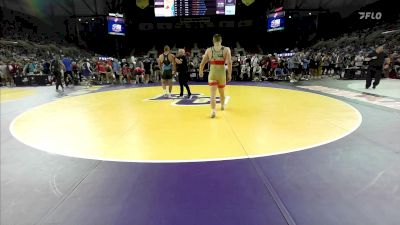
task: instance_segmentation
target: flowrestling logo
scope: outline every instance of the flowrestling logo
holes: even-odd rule
[[[113,24],[112,27],[112,31],[118,33],[122,31],[122,26],[119,24]]]
[[[280,19],[275,19],[273,20],[272,20],[271,24],[271,28],[275,28],[280,27],[281,23],[280,24]]]
[[[147,99],[149,101],[163,101],[170,100],[174,101],[170,104],[176,106],[202,106],[209,105],[210,103],[210,97],[204,95],[204,94],[196,93],[198,94],[194,94],[189,98],[183,98],[181,97],[177,94],[173,94],[169,97],[163,95],[159,95],[153,98]],[[226,96],[225,99],[225,104],[229,104],[230,96]],[[216,99],[217,104],[221,103],[220,102],[220,98],[218,96]]]
[[[363,19],[367,20],[365,19],[380,20],[382,17],[382,13],[380,12],[359,12],[360,18],[360,20]]]

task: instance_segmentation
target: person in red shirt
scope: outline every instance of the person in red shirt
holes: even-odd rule
[[[144,78],[144,71],[145,73],[144,69],[143,69],[140,67],[136,67],[134,70],[135,77],[136,81],[135,79],[135,84],[139,84],[141,79],[142,81]]]
[[[130,69],[128,64],[124,63],[122,67],[122,76],[123,76],[122,80],[124,80],[125,79],[128,85],[129,84],[131,83],[131,69]]]
[[[276,78],[276,74],[275,71],[278,66],[278,58],[274,55],[276,54],[272,55],[270,58],[271,68],[271,75],[273,78],[274,79]]]
[[[99,78],[97,78],[101,81],[99,82],[102,83],[105,81],[106,77],[106,70],[105,63],[103,61],[99,61],[98,63],[97,61],[97,65],[96,68],[99,75]]]
[[[114,82],[115,75],[114,74],[112,68],[112,62],[111,60],[107,60],[107,62],[105,62],[106,76],[106,80],[107,84],[110,84],[110,81]]]

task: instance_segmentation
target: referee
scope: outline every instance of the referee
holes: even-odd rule
[[[177,56],[175,59],[176,63],[176,67],[178,74],[178,78],[180,86],[180,97],[183,97],[183,91],[184,93],[183,87],[185,87],[187,91],[187,98],[191,99],[190,98],[191,96],[191,92],[188,84],[189,78],[188,67],[188,63],[185,54],[185,50],[183,49],[179,49],[178,52]]]
[[[369,63],[368,71],[366,79],[366,90],[370,87],[372,82],[372,78],[374,78],[373,89],[375,89],[378,84],[379,84],[383,70],[383,66],[384,62],[387,57],[387,56],[383,51],[383,46],[378,46],[374,52],[370,53],[366,59]]]

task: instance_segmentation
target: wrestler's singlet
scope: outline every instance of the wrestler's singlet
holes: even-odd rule
[[[210,63],[210,71],[208,79],[209,81],[209,85],[212,86],[217,86],[217,84],[219,88],[221,88],[225,87],[226,83],[226,79],[225,62],[223,55],[224,49],[223,45],[220,50],[221,51],[216,51],[213,46],[211,49],[212,53],[212,57]]]

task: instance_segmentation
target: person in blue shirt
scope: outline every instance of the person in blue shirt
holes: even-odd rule
[[[304,76],[308,77],[309,75],[309,68],[310,60],[308,59],[308,55],[303,54],[302,57],[302,61],[303,65],[302,66],[303,72],[303,76]]]
[[[62,63],[64,64],[65,69],[64,73],[64,77],[65,85],[68,87],[69,84],[72,83],[73,78],[72,75],[72,61],[69,57],[65,57],[62,59]]]
[[[121,67],[117,59],[114,59],[112,63],[112,67],[115,77],[117,83],[121,82],[120,81],[120,75]]]
[[[302,66],[303,62],[302,61],[301,54],[302,54],[301,52],[297,52],[296,54],[289,59],[291,61],[288,61],[289,65],[288,68],[292,67],[291,71],[291,75],[290,82],[292,83],[297,82],[301,79],[303,67]]]
[[[42,67],[43,65],[43,73],[46,75],[50,75],[50,62],[48,61],[44,61]]]
[[[34,72],[36,69],[36,64],[34,62],[30,62],[28,66],[29,70],[28,74],[29,73],[34,73]]]

